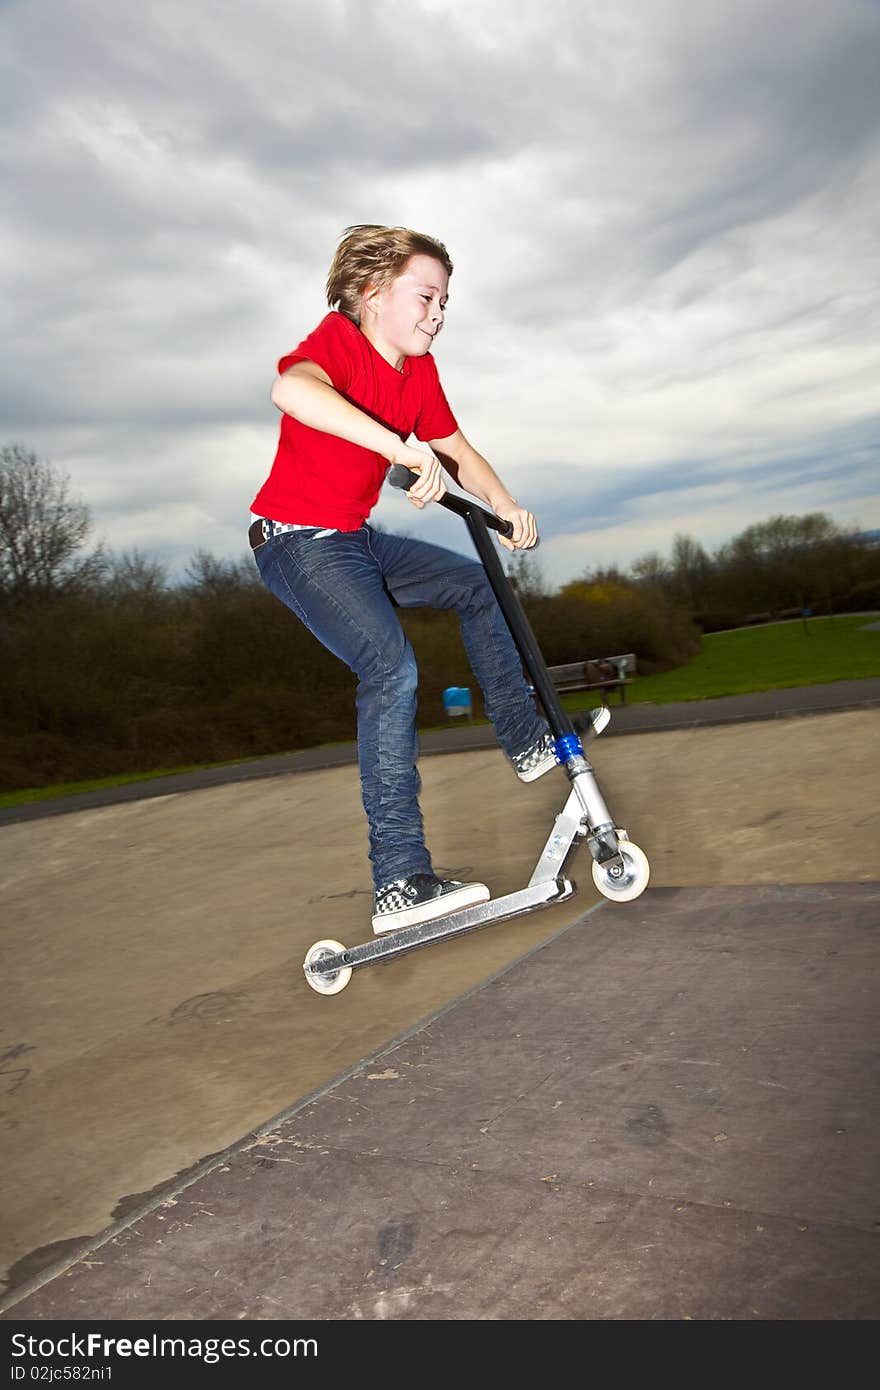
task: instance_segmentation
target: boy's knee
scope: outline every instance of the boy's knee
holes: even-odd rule
[[[470,596],[470,601],[473,606],[480,608],[495,605],[497,600],[486,572],[482,565],[475,563],[466,570],[465,583]]]
[[[401,688],[409,692],[415,692],[418,682],[418,671],[415,656],[411,646],[407,642],[392,675]]]
[[[394,653],[382,652],[376,653],[375,657],[360,674],[360,679],[371,684],[393,684],[400,692],[412,693],[416,690],[418,679],[417,663],[411,646],[408,641],[404,641]]]

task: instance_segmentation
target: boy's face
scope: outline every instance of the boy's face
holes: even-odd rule
[[[365,302],[370,327],[376,335],[377,342],[401,357],[421,356],[430,350],[434,338],[442,326],[447,298],[448,274],[440,262],[425,254],[411,257],[402,273],[384,289],[367,291]]]

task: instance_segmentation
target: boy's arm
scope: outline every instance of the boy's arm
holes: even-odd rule
[[[457,431],[446,439],[428,441],[430,447],[450,474],[463,489],[487,504],[500,517],[513,523],[513,532],[510,539],[499,536],[500,543],[510,550],[533,547],[538,541],[537,524],[533,515],[516,501],[486,459],[473,448],[461,431]]]
[[[406,493],[412,503],[421,509],[426,502],[438,500],[446,491],[438,459],[402,442],[399,436],[350,403],[336,390],[327,374],[314,362],[301,360],[275,379],[270,397],[278,409],[311,428],[330,434],[377,453],[394,463],[402,464],[419,474],[419,481]]]

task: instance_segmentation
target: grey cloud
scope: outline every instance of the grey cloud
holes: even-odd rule
[[[517,137],[508,117],[503,65],[498,56],[476,55],[456,43],[453,28],[441,14],[427,15],[415,4],[404,17],[398,5],[374,3],[346,5],[341,23],[338,5],[295,4],[284,7],[256,2],[219,11],[159,2],[137,13],[106,3],[72,7],[57,0],[30,16],[20,11],[10,33],[6,73],[16,95],[9,104],[40,114],[48,88],[57,111],[69,102],[137,112],[146,131],[159,142],[189,157],[244,159],[250,168],[284,177],[301,170],[308,181],[316,168],[335,173],[345,168],[408,167],[477,156],[495,145],[502,149]],[[40,102],[25,76],[37,62],[46,85]]]
[[[566,158],[557,202],[538,203],[532,216],[539,274],[514,294],[518,267],[510,274],[511,316],[521,323],[543,323],[633,300],[646,285],[722,234],[776,217],[813,194],[846,190],[875,145],[880,118],[875,85],[880,55],[880,9],[855,2],[808,9],[796,2],[732,4],[716,1],[696,7],[641,7],[645,32],[626,31],[621,42],[653,56],[638,85],[638,101],[619,89],[610,103],[604,93],[554,94],[556,128],[567,127]],[[614,161],[609,161],[588,134],[597,108],[603,112],[605,138],[613,141]],[[588,47],[591,23],[581,8],[581,49]],[[570,267],[577,262],[580,274],[572,287]],[[586,128],[580,142],[575,134],[579,118]]]
[[[691,494],[698,489],[719,488],[729,501],[739,501],[747,490],[754,495],[759,516],[766,512],[763,495],[773,494],[772,510],[786,511],[785,495],[810,483],[822,481],[831,506],[850,496],[874,492],[880,467],[880,417],[827,432],[822,438],[792,450],[756,450],[751,455],[743,450],[720,458],[702,457],[668,459],[658,466],[609,472],[603,469],[580,470],[561,464],[544,468],[540,491],[542,524],[550,535],[605,530],[619,526],[632,512],[633,504],[662,506],[667,512],[687,516]]]
[[[456,236],[448,377],[468,414],[501,371],[514,383],[493,408],[506,416],[521,409],[524,384],[540,397],[552,387],[542,365],[565,343],[573,405],[580,383],[597,381],[632,400],[737,371],[761,354],[792,355],[791,373],[743,396],[758,407],[816,388],[795,357],[803,334],[870,361],[870,296],[878,252],[854,233],[870,201],[869,162],[877,148],[878,7],[853,0],[723,0],[596,3],[401,4],[372,0],[218,6],[160,0],[138,11],[103,0],[0,5],[3,59],[0,103],[7,117],[1,158],[15,196],[4,215],[6,258],[0,410],[6,432],[75,459],[107,525],[143,514],[164,494],[214,509],[220,534],[237,535],[236,486],[244,510],[270,461],[276,423],[267,396],[274,358],[312,326],[334,237],[350,221],[437,218],[424,229]],[[866,485],[855,447],[840,436],[827,473],[800,427],[788,435],[755,419],[748,428],[767,432],[763,453],[735,452],[723,461],[704,456],[705,424],[695,425],[676,465],[658,436],[656,465],[624,468],[611,489],[599,471],[572,466],[566,488],[548,483],[544,524],[550,531],[620,523],[637,503],[656,496],[687,511],[689,488],[753,487],[760,507],[763,467],[784,486],[824,475],[829,498]],[[817,254],[813,284],[772,295],[781,273],[760,239],[764,226],[794,217],[794,248],[826,216],[838,230],[838,282],[830,292]],[[664,321],[711,306],[725,290],[741,315],[733,325],[721,314],[682,359],[617,360],[646,304]],[[223,431],[263,431],[265,454],[219,485],[212,466]],[[745,301],[738,281],[759,270],[768,278],[768,294]]]

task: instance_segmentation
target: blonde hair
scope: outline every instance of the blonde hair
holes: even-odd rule
[[[367,224],[347,227],[342,236],[330,267],[326,287],[327,300],[331,308],[337,308],[356,323],[360,322],[363,293],[371,286],[383,288],[401,274],[410,258],[415,255],[426,255],[439,261],[445,268],[448,274],[452,274],[453,265],[446,247],[439,240],[406,228]]]

